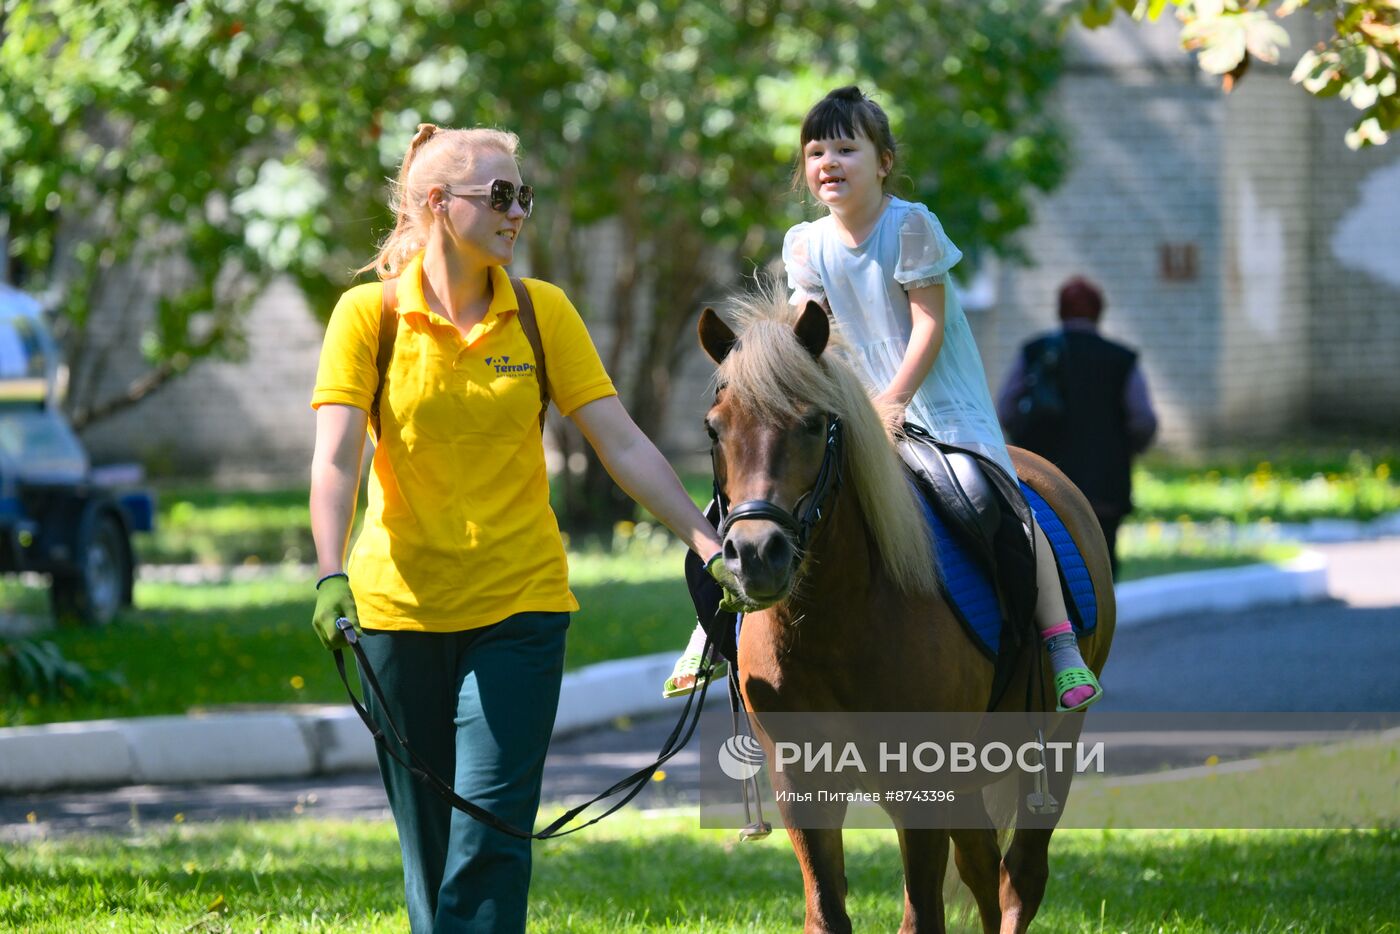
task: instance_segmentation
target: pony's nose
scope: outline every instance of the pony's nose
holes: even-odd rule
[[[741,581],[747,594],[757,599],[782,593],[789,583],[794,553],[788,538],[775,527],[765,530],[733,530],[724,542],[723,554],[726,567]]]

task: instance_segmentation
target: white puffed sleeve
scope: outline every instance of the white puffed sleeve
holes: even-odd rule
[[[907,290],[941,282],[944,275],[962,259],[962,253],[946,235],[939,220],[924,205],[914,204],[902,222],[900,232],[900,254],[894,277]]]
[[[810,261],[808,231],[811,225],[807,221],[792,226],[785,236],[783,248],[783,257],[789,288],[795,293],[799,291],[807,294],[810,298],[821,300],[824,296],[824,288],[819,275]]]

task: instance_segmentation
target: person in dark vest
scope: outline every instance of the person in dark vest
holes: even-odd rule
[[[1109,547],[1114,576],[1118,577],[1117,532],[1122,521],[1131,511],[1131,459],[1149,447],[1158,425],[1136,350],[1100,336],[1097,326],[1105,305],[1101,291],[1086,278],[1073,277],[1060,288],[1058,308],[1062,329],[1026,342],[1015,361],[997,400],[998,415],[1012,442],[1040,454],[1056,464],[1085,494],[1100,522]]]

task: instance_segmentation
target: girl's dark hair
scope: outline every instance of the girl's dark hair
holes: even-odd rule
[[[807,113],[801,127],[799,156],[794,179],[795,185],[800,188],[804,180],[802,151],[811,140],[863,137],[873,142],[882,165],[887,156],[892,167],[896,154],[896,145],[887,116],[881,107],[854,85],[833,89]]]

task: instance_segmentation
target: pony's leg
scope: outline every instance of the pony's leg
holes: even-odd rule
[[[995,830],[989,827],[976,829],[961,829],[950,831],[955,848],[955,861],[960,877],[975,898],[984,934],[995,934],[1001,926],[1001,907],[999,893],[1001,855]]]
[[[805,892],[805,911],[804,934],[851,934],[851,922],[845,908],[847,884],[844,868],[844,853],[841,830],[803,829],[788,826],[788,832],[802,872]]]
[[[1054,827],[1034,827],[1037,822],[1026,809],[1025,796],[1034,788],[1034,777],[1029,774],[1021,774],[1018,795],[1018,826],[1001,864],[999,893],[1002,912],[1002,934],[1021,934],[1026,931],[1042,903],[1049,875],[1048,850]],[[1047,775],[1049,791],[1063,806],[1067,803],[1073,773],[1051,769]],[[1054,738],[1069,741],[1078,739],[1078,731]]]
[[[899,829],[899,836],[905,879],[905,911],[899,934],[942,934],[946,931],[943,881],[946,873],[949,839],[948,831],[941,829]]]
[[[1048,848],[1053,829],[1016,829],[1011,844],[1001,862],[1000,878],[1001,934],[1025,934],[1042,901],[1048,877]]]

